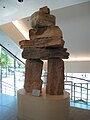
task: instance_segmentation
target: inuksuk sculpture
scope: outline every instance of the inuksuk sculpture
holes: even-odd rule
[[[36,12],[31,15],[30,23],[32,28],[32,29],[29,30],[29,34],[30,40],[23,40],[19,42],[20,46],[23,50],[22,55],[22,57],[26,59],[25,74],[25,80],[24,87],[26,92],[31,92],[32,94],[32,90],[35,89],[40,90],[40,93],[42,93],[42,82],[41,78],[43,66],[43,61],[41,60],[47,60],[48,62],[47,79],[46,90],[46,94],[53,95],[63,95],[64,85],[64,61],[61,59],[68,59],[69,55],[68,51],[67,53],[67,48],[64,48],[64,44],[65,42],[63,39],[63,37],[61,29],[57,26],[55,26],[56,24],[56,18],[55,16],[50,14],[50,9],[46,6],[41,8]]]
[[[23,50],[22,52],[22,56],[25,60],[26,58],[25,73],[25,77],[24,88],[19,90],[18,90],[17,94],[18,102],[18,119],[21,120],[69,120],[70,96],[68,92],[64,91],[64,63],[63,59],[68,59],[69,55],[68,51],[67,53],[67,48],[64,48],[65,40],[64,42],[63,37],[61,29],[57,26],[56,25],[56,18],[55,16],[50,14],[50,9],[46,6],[41,8],[37,12],[33,13],[30,18],[30,24],[32,28],[29,30],[29,34],[30,40],[23,40],[19,42],[20,46]],[[43,67],[43,60],[47,60],[47,78],[46,89],[44,88],[43,90],[42,86],[43,82],[42,82],[41,78]]]

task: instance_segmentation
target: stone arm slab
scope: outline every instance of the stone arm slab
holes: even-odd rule
[[[65,51],[68,49],[64,48],[56,48],[58,49],[54,48],[24,48],[23,52],[22,53],[22,57],[26,59],[39,59],[48,60],[50,58],[57,58],[68,59],[69,53]]]
[[[65,41],[60,38],[56,37],[52,37],[54,38],[46,38],[31,40],[23,40],[19,42],[19,44],[21,48],[32,47],[48,47],[52,46],[55,47],[53,46],[57,47],[55,46],[63,47],[65,42]]]

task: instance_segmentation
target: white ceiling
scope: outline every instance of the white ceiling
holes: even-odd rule
[[[38,10],[39,10],[40,7],[47,6],[49,7],[52,13],[57,16],[57,24],[59,27],[61,23],[62,24],[61,22],[60,24],[60,19],[59,14],[61,9],[64,8],[74,5],[75,5],[86,2],[90,1],[90,0],[23,0],[23,2],[21,3],[18,2],[18,0],[0,0],[0,30],[1,28],[0,33],[1,36],[3,31],[12,41],[13,39],[14,44],[16,44],[15,47],[16,45],[18,49],[16,49],[16,46],[14,50],[11,50],[12,46],[12,42],[8,42],[10,41],[8,38],[7,42],[4,42],[4,39],[7,39],[5,38],[3,38],[3,42],[2,43],[2,39],[0,42],[10,50],[16,55],[18,55],[18,53],[20,49],[18,45],[19,41],[26,38],[25,37],[25,36],[21,34],[21,32],[16,28],[12,22],[12,21],[17,20],[18,20],[18,22],[26,32],[27,34],[30,27],[29,18],[31,15],[33,13]],[[71,48],[70,46],[70,50],[72,56],[76,56],[76,53],[77,52],[78,53],[77,49],[76,52],[73,49],[73,43]],[[61,25],[63,29],[64,32],[64,27],[65,26]],[[69,46],[70,45],[66,44],[67,46],[65,47],[69,47]],[[67,38],[67,33],[66,36]],[[86,53],[85,56],[86,58]],[[86,50],[85,52],[87,52]],[[74,53],[75,55],[73,55]],[[80,53],[79,54],[80,56]]]
[[[41,7],[44,6],[48,6],[50,9],[51,10],[59,9],[65,7],[77,4],[84,2],[90,1],[88,0],[23,0],[23,2],[21,3],[17,1],[19,0],[0,0],[0,25],[10,22],[14,20],[18,20],[26,17],[31,16],[31,14],[37,10]]]

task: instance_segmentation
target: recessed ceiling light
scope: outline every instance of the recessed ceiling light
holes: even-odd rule
[[[23,0],[18,0],[18,2],[23,2]]]
[[[26,20],[29,21],[29,19]]]
[[[5,6],[2,7],[5,8]]]

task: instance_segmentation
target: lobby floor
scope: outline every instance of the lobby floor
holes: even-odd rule
[[[15,96],[11,96],[3,94],[0,94],[0,120],[17,120],[17,97]],[[84,105],[85,104],[80,104],[72,102],[70,102],[71,109],[70,113],[72,114],[70,116],[74,118],[74,114],[78,114],[78,110],[79,110],[79,111],[83,109],[77,109],[75,108],[79,108],[88,109],[89,111],[86,110],[84,110],[85,112],[84,113],[86,114],[90,116],[90,107],[90,106]],[[87,111],[89,113],[87,114],[86,111]],[[90,119],[90,118],[89,116],[89,119],[87,119],[88,120]],[[77,111],[76,113],[74,112]],[[86,119],[86,118],[84,119],[86,120]],[[73,118],[72,120],[74,120]],[[79,120],[81,120],[80,118]]]
[[[71,107],[81,108],[86,110],[90,110],[90,103],[88,103],[88,105],[83,102],[84,103],[80,102],[75,102],[71,101],[70,104]]]
[[[17,120],[17,100],[16,96],[12,96],[1,94],[0,95],[0,120]]]

